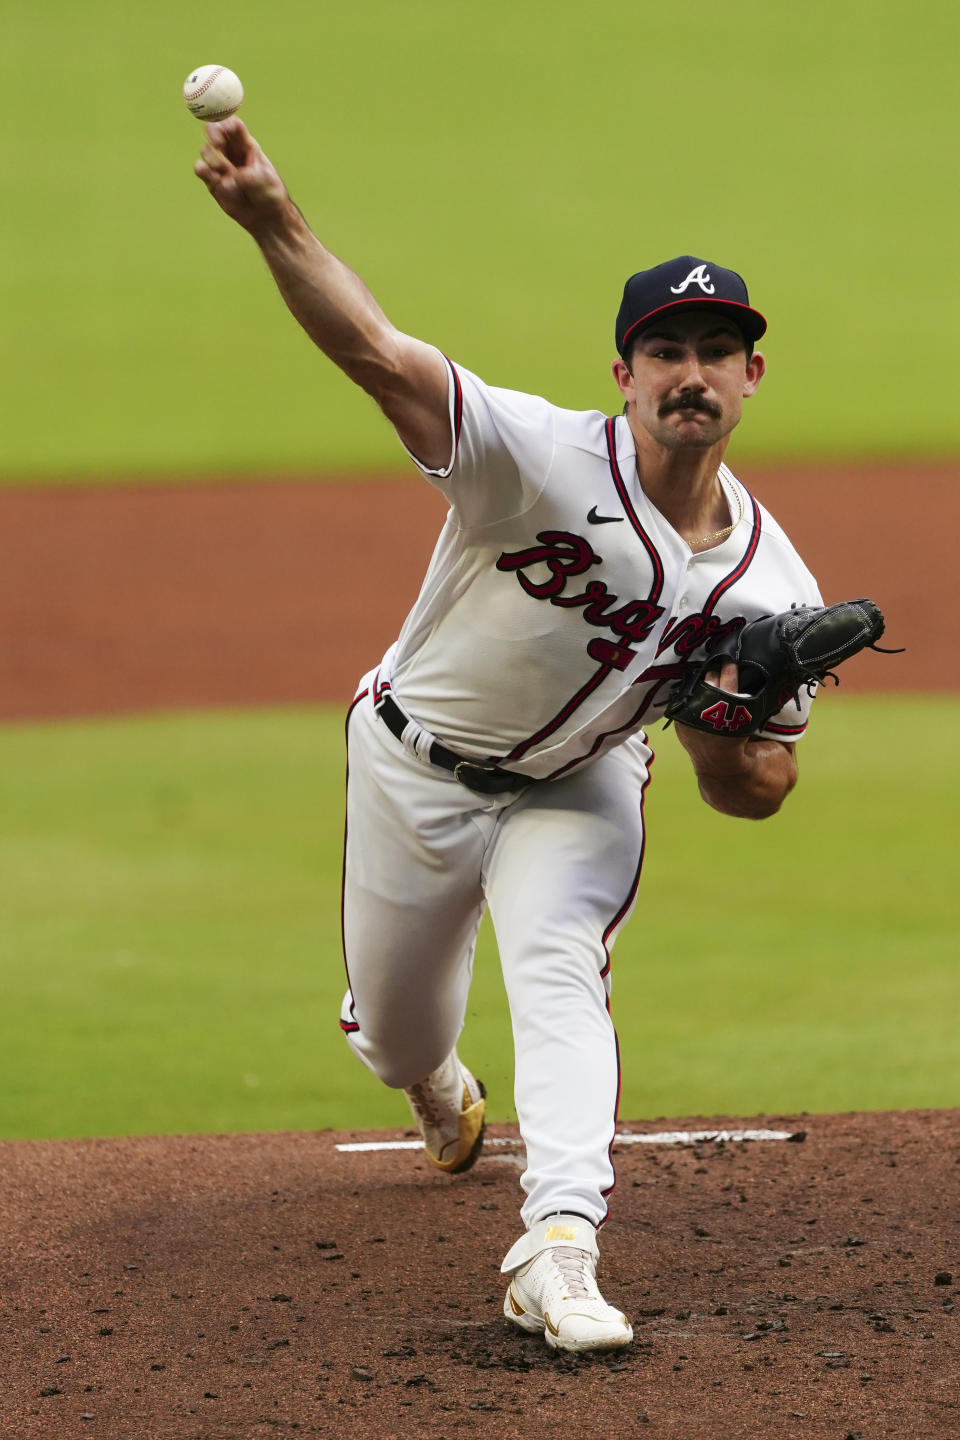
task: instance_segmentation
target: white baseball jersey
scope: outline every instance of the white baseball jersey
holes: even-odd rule
[[[486,759],[538,779],[562,776],[661,717],[674,681],[692,661],[752,619],[800,604],[822,604],[815,581],[778,525],[724,465],[719,472],[737,523],[721,545],[695,554],[645,496],[637,475],[634,438],[625,417],[559,409],[540,397],[490,387],[468,371],[450,364],[450,408],[454,447],[448,464],[438,471],[419,466],[452,504],[418,599],[381,666],[375,701],[387,688],[423,729],[466,757]],[[802,691],[759,733],[770,738],[796,740],[806,726],[811,697]]]
[[[725,468],[720,473],[737,524],[721,545],[695,555],[645,497],[637,478],[634,439],[625,418],[561,410],[536,397],[490,388],[466,370],[449,367],[453,454],[441,471],[424,470],[452,505],[418,599],[379,669],[363,678],[348,719],[349,766],[342,917],[348,983],[340,1023],[355,1054],[389,1085],[405,1087],[430,1074],[453,1049],[464,1024],[478,925],[490,907],[515,1036],[515,1102],[527,1156],[523,1220],[528,1226],[553,1213],[576,1213],[600,1224],[614,1176],[611,1154],[619,1089],[619,1055],[610,1010],[612,948],[636,901],[645,847],[643,807],[651,756],[642,728],[662,714],[671,686],[691,661],[752,617],[819,600],[815,583],[778,527]],[[490,795],[474,792],[428,758],[433,736],[455,751],[553,782]],[[764,734],[793,740],[806,726],[808,696],[776,716]],[[398,739],[375,708],[390,693],[412,719]]]

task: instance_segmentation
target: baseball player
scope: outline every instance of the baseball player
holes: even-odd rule
[[[451,506],[421,590],[396,642],[361,681],[347,720],[349,769],[342,933],[349,983],[340,1022],[354,1053],[388,1085],[405,1090],[431,1162],[453,1175],[474,1163],[483,1140],[485,1089],[458,1058],[477,930],[487,905],[495,928],[515,1036],[515,1105],[526,1150],[524,1232],[503,1261],[506,1318],[563,1350],[609,1349],[630,1343],[632,1327],[596,1286],[597,1230],[606,1219],[619,1088],[619,1053],[610,1008],[612,946],[635,904],[644,850],[643,806],[652,755],[644,732],[664,714],[673,686],[692,664],[759,615],[821,602],[815,582],[778,525],[722,462],[729,438],[766,368],[754,345],[766,328],[738,274],[694,256],[679,257],[631,276],[617,316],[613,376],[624,406],[616,416],[562,410],[535,396],[494,388],[434,348],[395,329],[358,277],[323,247],[289,197],[275,169],[236,116],[210,126],[196,172],[225,212],[253,235],[289,309],[320,349],[379,404],[411,458]],[[798,778],[794,746],[808,722],[809,693],[789,697],[758,733],[737,737],[738,667],[728,659],[708,676],[720,695],[700,730],[677,724],[706,803],[725,814],[761,818],[775,813]]]

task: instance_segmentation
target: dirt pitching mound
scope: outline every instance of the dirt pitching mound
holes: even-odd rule
[[[602,1288],[632,1317],[636,1341],[628,1351],[595,1357],[558,1356],[505,1324],[499,1261],[518,1234],[519,1156],[515,1132],[499,1125],[475,1170],[454,1180],[431,1171],[417,1151],[343,1152],[337,1144],[371,1137],[330,1133],[3,1143],[0,1433],[22,1440],[105,1440],[341,1437],[526,1440],[543,1436],[662,1436],[735,1440],[954,1437],[960,1432],[960,1372],[955,1305],[960,1287],[957,1111],[624,1124],[625,1132],[772,1125],[796,1136],[793,1141],[618,1144],[618,1185],[602,1240]]]

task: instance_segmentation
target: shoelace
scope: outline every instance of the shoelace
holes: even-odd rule
[[[586,1276],[592,1281],[593,1277],[588,1267],[589,1257],[587,1252],[573,1247],[555,1247],[552,1251],[552,1256],[557,1267],[560,1272],[569,1295],[571,1299],[587,1299],[594,1298]]]

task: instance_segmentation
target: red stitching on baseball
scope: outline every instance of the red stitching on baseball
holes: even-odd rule
[[[188,94],[185,93],[185,98],[192,100],[201,97],[220,75],[225,73],[226,67],[216,66],[213,72],[199,89],[192,91]]]

